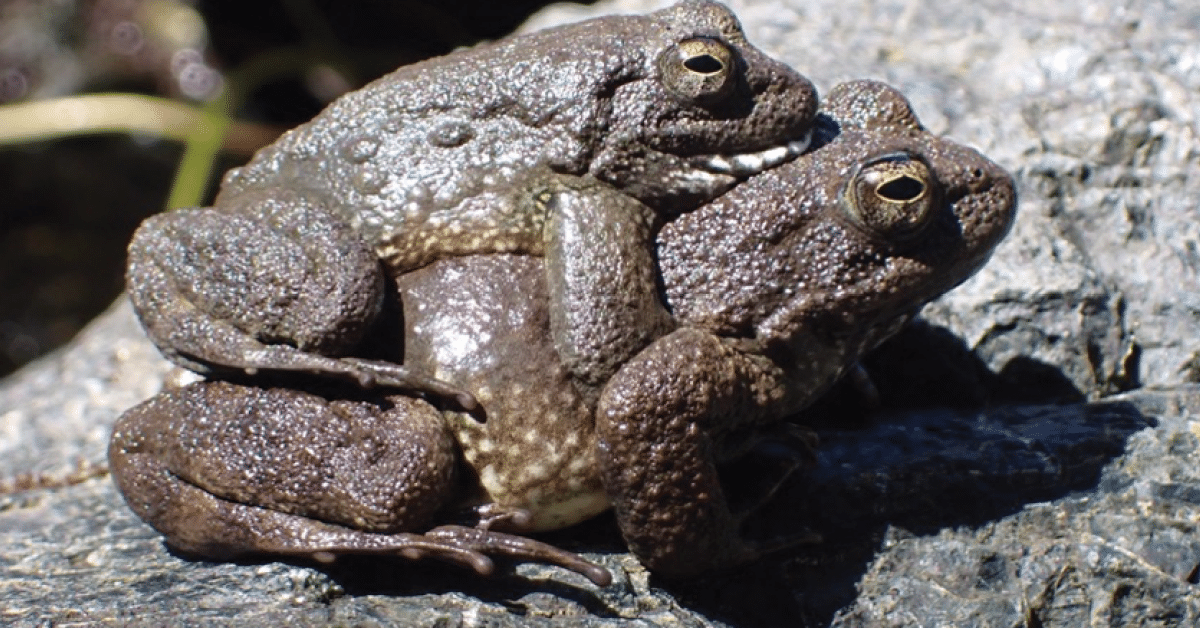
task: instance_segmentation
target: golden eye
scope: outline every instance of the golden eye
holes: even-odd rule
[[[862,165],[849,182],[843,194],[844,205],[852,221],[873,235],[889,241],[902,242],[915,238],[930,222],[940,198],[938,183],[926,163],[905,153],[892,153],[871,160]]]
[[[707,104],[722,98],[730,92],[735,82],[736,61],[732,49],[718,40],[700,37],[682,41],[664,51],[659,60],[659,65],[664,87],[678,98],[700,104]]]

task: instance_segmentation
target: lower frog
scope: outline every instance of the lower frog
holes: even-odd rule
[[[630,550],[654,572],[670,577],[690,576],[741,563],[806,537],[763,543],[743,537],[738,527],[748,511],[731,506],[717,471],[745,433],[771,432],[832,384],[861,354],[890,336],[925,303],[965,280],[984,263],[1013,221],[1016,197],[1010,176],[973,150],[927,133],[898,91],[864,80],[837,86],[825,104],[812,153],[756,176],[716,200],[662,227],[656,240],[664,297],[672,314],[671,328],[597,384],[574,376],[557,348],[543,258],[502,253],[445,259],[397,278],[404,332],[401,361],[473,394],[481,405],[471,412],[413,396],[294,390],[212,380],[165,392],[126,413],[116,426],[109,453],[113,475],[133,510],[181,550],[217,558],[261,553],[330,559],[341,554],[375,554],[448,561],[489,575],[497,557],[562,565],[602,585],[612,581],[610,572],[573,554],[521,535],[570,526],[612,507]]]

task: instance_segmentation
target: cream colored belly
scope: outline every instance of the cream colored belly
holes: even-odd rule
[[[482,495],[478,496],[479,501],[495,503],[501,506],[528,510],[533,515],[533,531],[555,530],[581,522],[607,510],[610,503],[598,476],[595,458],[594,438],[577,432],[552,434],[533,433],[494,435],[488,429],[496,424],[482,424],[461,415],[447,417],[460,443],[467,466],[475,470]]]

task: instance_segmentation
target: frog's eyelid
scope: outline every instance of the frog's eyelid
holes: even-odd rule
[[[895,151],[879,155],[871,158],[864,161],[859,168],[859,172],[871,167],[882,163],[895,162],[919,161],[924,163],[924,160],[904,150]]]

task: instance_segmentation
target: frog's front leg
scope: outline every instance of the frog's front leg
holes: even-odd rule
[[[369,330],[384,303],[384,274],[376,257],[350,228],[333,217],[320,199],[284,189],[247,193],[223,208],[180,209],[151,217],[139,227],[130,245],[127,279],[131,300],[149,336],[170,359],[200,373],[222,375],[261,372],[300,372],[352,381],[365,388],[383,386],[453,398],[467,410],[476,406],[474,398],[456,388],[393,363],[341,357],[355,350]]]
[[[111,473],[129,505],[140,517],[167,537],[168,544],[182,551],[220,559],[256,554],[310,557],[326,561],[343,554],[371,554],[446,561],[486,575],[494,572],[493,555],[558,565],[577,572],[604,586],[612,579],[608,572],[576,555],[527,538],[481,528],[442,526],[417,534],[456,495],[457,448],[441,414],[422,400],[397,395],[378,400],[329,400],[293,390],[249,387],[223,382],[202,382],[161,394],[125,413],[116,426],[109,450]]]
[[[769,552],[814,540],[810,532],[797,533],[795,537],[759,543],[743,539],[739,531],[742,517],[732,512],[716,467],[722,448],[721,435],[735,429],[768,424],[784,417],[793,405],[785,371],[764,356],[743,352],[732,342],[692,328],[681,328],[662,338],[625,364],[603,389],[597,410],[598,455],[602,478],[624,536],[632,551],[652,570],[666,576],[690,576],[751,560]]]
[[[675,326],[665,307],[659,289],[657,261],[654,255],[654,236],[659,218],[651,208],[605,184],[591,179],[562,177],[539,194],[536,200],[546,210],[545,257],[551,317],[551,331],[560,357],[576,378],[598,388],[628,359]]]

